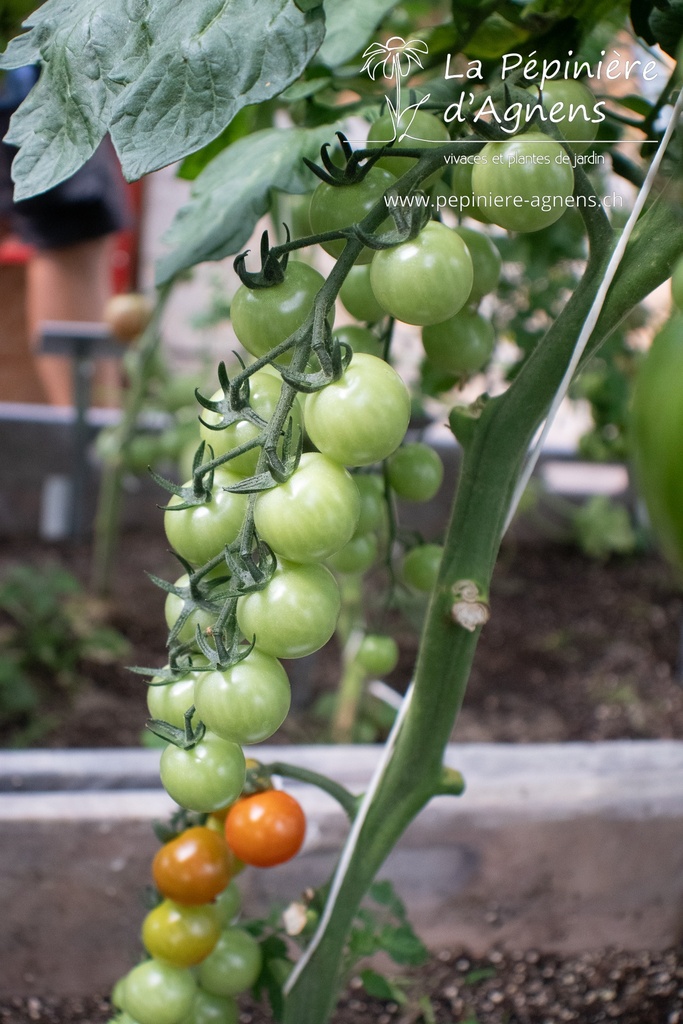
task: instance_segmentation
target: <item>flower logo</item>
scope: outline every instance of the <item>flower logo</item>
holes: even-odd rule
[[[401,79],[407,77],[417,68],[423,69],[422,57],[428,53],[428,46],[423,40],[417,39],[406,40],[398,36],[393,36],[384,43],[373,43],[362,53],[365,60],[360,72],[367,72],[374,82],[380,70],[383,78],[395,82],[396,97],[394,103],[389,96],[385,97],[394,128],[394,136],[386,142],[398,138],[414,138],[409,135],[410,126],[419,107],[429,99],[429,94],[422,97],[418,102],[402,108],[401,93]],[[408,115],[408,121],[399,130],[399,124],[404,119],[404,115]]]

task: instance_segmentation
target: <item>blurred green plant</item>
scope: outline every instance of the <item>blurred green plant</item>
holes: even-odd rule
[[[85,678],[86,663],[110,664],[118,661],[129,652],[128,642],[119,632],[104,622],[104,606],[87,595],[74,575],[59,566],[40,566],[18,565],[7,570],[0,579],[0,727],[11,731],[11,746],[23,746],[35,741],[54,724],[56,718],[45,710],[57,691],[68,702]]]

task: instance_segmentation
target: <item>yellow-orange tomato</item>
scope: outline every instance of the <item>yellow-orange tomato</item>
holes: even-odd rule
[[[152,871],[155,885],[164,896],[184,905],[198,905],[210,902],[227,886],[232,876],[233,858],[222,835],[206,826],[197,826],[187,830],[160,848],[153,860]]]

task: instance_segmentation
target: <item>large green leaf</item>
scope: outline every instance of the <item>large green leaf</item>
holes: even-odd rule
[[[241,107],[274,97],[298,77],[319,47],[324,35],[324,15],[320,7],[305,14],[290,0],[50,0],[29,19],[30,31],[12,42],[1,66],[9,67],[39,60],[43,65],[40,81],[14,117],[8,140],[21,148],[15,163],[16,199],[35,194],[69,177],[92,153],[109,128],[125,173],[131,180],[190,154],[217,137]]]
[[[157,269],[157,281],[162,284],[179,272],[206,260],[217,260],[236,253],[245,245],[257,221],[268,210],[270,189],[276,188],[286,192],[300,194],[312,188],[317,180],[303,163],[302,158],[316,159],[321,145],[332,137],[331,128],[316,128],[266,129],[238,141],[216,156],[194,182],[189,203],[181,209],[164,239],[174,250],[160,260]]]
[[[372,39],[379,25],[388,12],[398,5],[399,0],[325,0],[324,5],[327,22],[327,29],[325,39],[319,54],[321,61],[331,67],[336,67],[352,58]]]
[[[127,176],[134,178],[184,157],[218,136],[240,108],[272,98],[298,77],[319,48],[324,34],[324,20],[321,8],[303,14],[291,0],[206,0],[180,3],[176,0],[156,0],[147,28],[153,40],[148,59],[133,84],[120,97],[112,118],[111,134]]]

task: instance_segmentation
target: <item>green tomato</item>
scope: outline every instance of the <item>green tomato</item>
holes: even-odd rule
[[[453,165],[450,172],[450,185],[452,194],[459,199],[457,210],[461,215],[469,217],[485,224],[490,223],[483,208],[479,206],[478,201],[474,194],[472,181],[473,163],[465,162],[460,162]],[[480,159],[479,155],[474,159]]]
[[[178,728],[184,728],[184,714],[194,703],[195,682],[204,673],[191,671],[172,682],[164,683],[158,683],[158,677],[153,678],[147,690],[147,705],[151,718],[166,722]],[[209,664],[206,659],[200,656],[193,656],[193,661],[197,666]]]
[[[467,303],[478,303],[483,296],[493,291],[497,288],[500,276],[502,260],[499,250],[490,238],[481,232],[471,228],[458,226],[454,229],[466,244],[473,266],[473,284]]]
[[[238,1024],[239,1018],[239,1007],[236,1001],[231,997],[223,997],[210,994],[200,988],[197,992],[189,1015],[181,1024]]]
[[[360,509],[360,500],[356,484],[348,472],[335,461],[321,453],[304,453],[298,467],[286,482],[259,494],[255,503],[254,518],[257,534],[281,557],[298,562],[318,562],[328,557],[350,540],[356,528]]]
[[[254,439],[261,433],[261,428],[248,420],[242,419],[222,429],[211,429],[211,426],[221,422],[220,414],[204,409],[200,426],[200,435],[212,448],[216,456],[221,456]],[[272,417],[279,400],[282,384],[279,374],[264,369],[255,372],[249,379],[250,389],[250,407],[266,424]],[[256,447],[230,460],[226,465],[226,469],[237,474],[250,475],[254,473],[261,449]],[[293,436],[297,436],[302,427],[301,405],[295,398],[290,415],[292,420]],[[224,397],[221,389],[212,394],[212,400],[216,401]]]
[[[379,676],[384,676],[392,672],[398,663],[399,657],[399,649],[395,640],[390,636],[378,634],[366,634],[361,642],[357,655],[357,660],[368,673]]]
[[[224,547],[235,540],[242,526],[248,503],[248,495],[229,492],[222,488],[238,484],[242,478],[220,467],[215,472],[212,493],[208,502],[188,508],[177,510],[173,507],[182,503],[182,499],[174,495],[169,502],[169,507],[164,515],[164,526],[167,538],[174,550],[188,561],[197,565],[203,565],[222,551]],[[192,482],[188,481],[184,486],[191,487]]]
[[[187,906],[165,899],[147,914],[142,924],[142,943],[151,956],[177,967],[191,967],[201,962],[215,947],[221,932],[218,915],[214,907],[207,904],[200,906]]]
[[[475,165],[472,174],[474,194],[482,205],[489,220],[508,230],[524,232],[538,231],[554,223],[563,215],[574,188],[574,174],[568,156],[559,142],[535,130],[502,142],[488,142],[480,154],[485,161]]]
[[[225,670],[201,673],[195,684],[195,704],[198,716],[212,732],[224,739],[240,744],[251,744],[265,741],[278,729],[286,717],[290,707],[291,695],[288,677],[283,667],[274,657],[255,649],[241,661]]]
[[[443,553],[443,547],[436,544],[424,544],[410,550],[404,558],[402,570],[404,580],[408,585],[421,592],[430,592],[436,583]]]
[[[472,289],[473,281],[472,261],[466,245],[455,231],[438,222],[430,221],[414,239],[377,253],[371,267],[371,281],[373,290],[380,304],[389,314],[406,323],[424,325],[440,322],[455,314],[466,302]]]
[[[182,626],[177,635],[178,641],[182,643],[190,642],[196,638],[197,625],[203,633],[216,621],[216,613],[201,607],[196,607],[191,613]],[[173,628],[183,608],[183,599],[174,593],[168,592],[166,599],[164,609],[166,623],[169,630]],[[229,572],[227,565],[223,564],[210,572],[203,578],[208,579],[228,576]],[[175,586],[182,588],[187,586],[189,581],[188,574],[184,574],[175,581]]]
[[[410,419],[410,395],[403,381],[390,365],[375,356],[360,353],[355,355],[339,380],[308,396],[306,403],[306,424],[310,439],[321,452],[338,462],[350,466],[364,466],[383,460],[397,448],[404,436]]]
[[[311,312],[315,297],[324,283],[324,279],[320,273],[308,264],[299,261],[289,260],[282,283],[263,288],[249,288],[241,284],[231,302],[231,320],[236,335],[246,350],[259,359],[288,338],[301,327]]]
[[[258,942],[245,930],[232,927],[223,931],[215,948],[199,967],[199,983],[201,988],[212,994],[224,997],[235,996],[251,988],[260,974],[262,966],[262,953]]]
[[[241,907],[241,893],[234,879],[223,891],[216,896],[214,903],[219,919],[222,928],[226,928],[232,924],[239,914]]]
[[[429,445],[419,442],[402,445],[389,459],[388,474],[391,487],[400,498],[415,501],[429,501],[436,495],[442,483],[444,470],[441,458]]]
[[[276,658],[298,658],[312,653],[324,646],[334,633],[341,605],[338,587],[333,575],[325,566],[318,564],[298,564],[281,560],[269,584],[262,590],[239,597],[237,605],[237,620],[240,628],[248,639],[255,635],[257,648]]]
[[[312,195],[310,210],[311,231],[315,234],[346,228],[364,219],[382,198],[383,194],[396,180],[394,175],[379,167],[372,167],[359,183],[346,185],[332,185],[322,181]],[[322,243],[322,247],[331,255],[338,259],[346,244],[344,238]],[[373,259],[374,251],[365,247],[361,252],[356,262],[360,264],[367,264]],[[387,220],[379,229],[386,230],[391,227],[393,221]]]
[[[376,148],[394,142],[390,152],[395,153],[405,148],[422,148],[431,144],[442,144],[451,140],[444,122],[432,114],[425,111],[412,109],[403,113],[397,127],[390,112],[385,113],[372,123],[368,134],[367,149]],[[416,157],[383,156],[376,166],[383,167],[399,178],[417,163]],[[443,174],[442,166],[427,178],[420,187],[427,188]]]
[[[162,784],[173,800],[186,809],[207,813],[218,809],[236,800],[242,790],[246,775],[245,759],[241,749],[237,744],[223,739],[207,731],[200,742],[186,751],[170,743],[161,754],[160,771]]]
[[[370,323],[375,323],[386,315],[374,295],[370,281],[370,270],[368,264],[362,265],[356,264],[351,268],[342,285],[339,293],[342,303],[350,314],[358,320]]]
[[[123,996],[126,1012],[140,1024],[179,1024],[190,1012],[196,991],[196,984],[189,970],[176,967],[158,960],[152,959],[135,966],[125,977],[123,987]]]
[[[591,90],[578,80],[560,78],[545,82],[542,89],[541,100],[550,117],[550,121],[558,127],[564,138],[576,152],[584,152],[591,144],[598,132],[598,125],[603,119],[600,115],[600,105],[596,116],[596,100]],[[539,90],[533,86],[528,91],[537,99]]]
[[[442,372],[460,377],[477,372],[488,362],[495,346],[495,331],[491,323],[479,314],[466,308],[449,319],[441,323],[424,327],[422,333],[422,341],[425,352],[431,364]]]
[[[338,573],[347,574],[364,573],[376,562],[378,551],[378,542],[376,536],[371,533],[363,533],[353,538],[342,548],[327,560],[328,566]]]
[[[683,309],[683,258],[680,258],[674,267],[671,282],[671,289],[673,301],[678,309]]]
[[[348,345],[352,348],[354,353],[360,352],[370,354],[377,356],[381,355],[381,348],[379,340],[376,335],[366,328],[352,325],[337,328],[332,335],[339,341]]]
[[[358,473],[354,477],[360,496],[360,513],[356,529],[356,536],[379,530],[385,524],[386,506],[384,494],[384,483],[382,477],[375,473]]]

